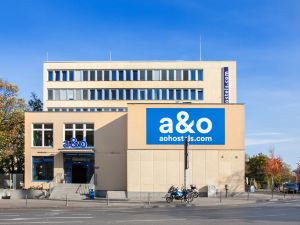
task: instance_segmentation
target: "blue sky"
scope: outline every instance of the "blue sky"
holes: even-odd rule
[[[300,161],[300,100],[299,68],[300,52],[300,0],[243,0],[209,0],[205,1],[195,0],[186,1],[172,0],[168,1],[158,0],[145,1],[137,0],[126,0],[102,1],[89,0],[13,1],[0,0],[0,77],[18,85],[22,97],[28,99],[32,91],[42,96],[42,63],[46,58],[46,52],[48,52],[50,61],[95,60],[109,60],[109,51],[112,51],[112,60],[199,60],[199,36],[202,35],[202,60],[237,60],[238,102],[246,103],[246,150],[248,154],[267,153],[271,146],[275,147],[275,152],[294,167],[296,162]]]

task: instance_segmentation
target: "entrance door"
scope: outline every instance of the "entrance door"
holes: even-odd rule
[[[83,164],[73,164],[72,167],[72,183],[87,183],[87,167]]]

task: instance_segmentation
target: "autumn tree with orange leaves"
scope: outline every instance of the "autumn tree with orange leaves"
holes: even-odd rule
[[[269,188],[274,186],[274,183],[280,183],[284,164],[282,159],[278,156],[275,156],[274,151],[275,150],[271,150],[270,153],[270,157],[267,159],[265,167],[265,172],[268,177]]]

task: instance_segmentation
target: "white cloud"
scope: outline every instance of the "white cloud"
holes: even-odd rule
[[[267,145],[265,144],[271,145],[277,143],[282,143],[291,142],[297,140],[297,138],[270,138],[266,139],[260,138],[262,139],[256,138],[246,138],[246,146],[261,145]]]
[[[282,135],[282,133],[278,132],[258,132],[254,133],[250,133],[246,135],[248,136],[273,136]]]

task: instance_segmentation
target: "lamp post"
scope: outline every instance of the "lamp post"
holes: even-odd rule
[[[184,186],[186,190],[187,188],[187,182],[188,184],[187,177],[187,171],[189,167],[188,152],[188,138],[187,136],[184,140]]]

